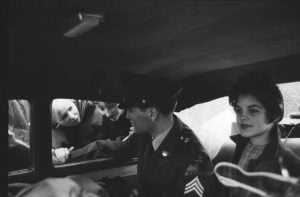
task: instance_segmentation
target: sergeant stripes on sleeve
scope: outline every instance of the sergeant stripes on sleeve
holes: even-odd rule
[[[198,196],[201,197],[203,196],[203,193],[204,189],[198,177],[196,176],[195,178],[188,183],[186,185],[185,189],[184,194],[187,194],[191,192],[195,191]]]

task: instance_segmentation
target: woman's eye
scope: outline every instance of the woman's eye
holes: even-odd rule
[[[252,114],[258,113],[259,111],[255,109],[251,109],[248,111]]]

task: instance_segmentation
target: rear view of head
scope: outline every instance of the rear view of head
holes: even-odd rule
[[[80,115],[78,109],[72,99],[54,99],[52,102],[52,122],[63,126],[73,126],[79,124],[81,120]]]
[[[257,99],[264,107],[266,111],[267,122],[279,122],[283,117],[283,98],[281,92],[278,87],[270,76],[265,73],[261,72],[250,72],[240,76],[232,88],[229,97],[229,102],[234,108],[236,105],[238,100],[241,96],[250,95]]]

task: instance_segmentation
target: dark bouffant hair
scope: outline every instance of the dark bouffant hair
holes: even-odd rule
[[[231,106],[235,107],[239,96],[248,94],[253,96],[265,107],[267,114],[266,114],[268,122],[272,122],[274,121],[279,122],[283,117],[284,108],[283,107],[283,97],[278,87],[275,83],[272,77],[266,73],[262,72],[257,72],[253,71],[244,74],[240,76],[233,86],[230,92],[229,97],[229,102]]]

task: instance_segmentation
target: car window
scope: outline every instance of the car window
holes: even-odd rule
[[[130,126],[130,121],[126,119],[124,111],[118,108],[118,103],[98,101],[58,98],[52,101],[51,106],[52,148],[52,159],[54,164],[61,164],[74,161],[79,161],[104,157],[99,155],[92,156],[88,148],[86,151],[85,147],[91,146],[96,140],[115,140],[120,137],[126,137],[129,133]],[[73,150],[73,159],[71,153]],[[80,157],[80,160],[76,159]]]
[[[289,116],[290,114],[294,112],[299,112],[300,110],[300,82],[291,82],[293,83],[289,83],[279,84],[279,87],[282,93],[284,101],[284,117],[281,123],[291,123],[291,121],[294,121],[289,118]]]
[[[211,157],[214,158],[225,141],[229,140],[229,136],[238,132],[235,122],[235,114],[232,108],[228,102],[228,96],[216,99],[215,99],[208,102],[202,103],[176,113],[185,123],[193,129],[198,137],[199,138]],[[284,124],[291,124],[293,120],[289,119],[289,114],[296,111],[300,112],[300,100],[299,102],[300,94],[300,82],[294,82],[290,83],[286,83],[278,85],[283,95],[284,101],[284,119],[279,123]]]
[[[31,106],[29,100],[24,100],[16,99],[14,100],[9,100],[8,103],[8,153],[9,151],[8,158],[8,167],[9,171],[25,169],[30,167],[30,139],[31,123],[30,125],[31,119]]]

